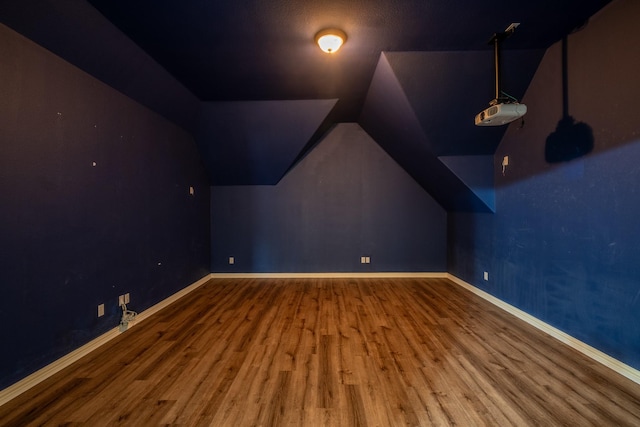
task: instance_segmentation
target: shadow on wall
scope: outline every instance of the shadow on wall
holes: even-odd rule
[[[497,208],[494,215],[448,213],[449,272],[619,360],[640,369],[640,326],[638,322],[640,265],[637,259],[637,243],[640,239],[640,202],[638,196],[640,145],[637,99],[640,92],[640,58],[636,54],[640,33],[635,17],[639,16],[640,1],[617,1],[582,31],[569,36],[571,55],[567,57],[567,39],[557,43],[547,52],[527,91],[525,103],[531,107],[527,127],[518,130],[516,123],[509,128],[494,157]],[[506,174],[498,169],[501,159],[506,167]],[[569,111],[585,123],[578,123],[569,115]],[[488,282],[483,279],[483,271],[488,271]],[[567,94],[571,96],[570,111]]]
[[[592,129],[587,123],[581,122],[576,122],[574,118],[569,115],[569,105],[568,84],[567,37],[562,38],[562,88],[563,116],[558,123],[556,130],[547,137],[545,148],[545,159],[549,164],[567,162],[586,155],[590,153],[594,147],[594,138]]]

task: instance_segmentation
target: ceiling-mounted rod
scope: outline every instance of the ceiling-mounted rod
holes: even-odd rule
[[[498,103],[503,98],[501,88],[501,80],[500,57],[500,43],[512,34],[515,30],[521,23],[511,23],[504,32],[500,33],[495,33],[490,40],[488,44],[493,44],[494,48],[494,56],[495,78],[495,98],[492,104]]]
[[[514,32],[515,28],[519,27],[519,23],[513,23],[502,33],[495,33],[488,43],[494,45],[495,84],[495,99],[490,102],[489,107],[477,114],[475,118],[475,126],[499,126],[507,124],[523,116],[527,111],[526,105],[518,103],[517,99],[501,91],[500,49],[500,43]]]
[[[501,79],[500,66],[500,38],[497,34],[493,36],[494,48],[494,56],[495,78],[495,97],[496,103],[501,96],[501,82],[500,77]]]

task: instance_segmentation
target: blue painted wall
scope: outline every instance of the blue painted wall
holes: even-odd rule
[[[446,271],[446,212],[354,122],[335,126],[311,153],[307,156],[275,186],[215,186],[211,187],[212,241],[211,269],[215,272],[357,272],[380,271]],[[371,256],[371,264],[360,264],[361,256]],[[234,266],[228,263],[228,256],[236,257]]]
[[[46,0],[21,0],[17,2],[0,2],[0,21],[4,24],[101,81],[138,102],[190,131],[196,130],[200,100],[154,60],[140,46],[130,39],[87,1],[83,0],[68,0],[61,2],[53,2]]]
[[[593,18],[586,28],[568,37],[564,62],[561,41],[548,50],[523,100],[529,109],[524,128],[518,129],[519,124],[512,124],[494,155],[496,211],[495,215],[450,213],[448,271],[620,360],[640,369],[640,191],[640,119],[640,55],[636,54],[640,40],[637,18],[640,14],[640,2],[616,1]],[[551,146],[562,145],[562,152],[573,153],[585,144],[585,128],[592,133],[593,147],[585,156],[567,155],[563,161],[545,156]],[[556,127],[566,114],[574,124],[560,131]],[[509,156],[509,163],[503,176],[501,164],[504,156]],[[489,281],[483,281],[483,271],[489,271]],[[563,103],[563,91],[566,87],[567,99]]]
[[[312,143],[316,132],[336,104],[336,99],[320,100],[285,100],[263,101],[203,102],[200,110],[198,131],[196,140],[202,157],[209,174],[209,180],[212,185],[276,185],[290,168],[307,144]]]
[[[0,324],[0,388],[5,387],[117,326],[119,322],[118,294],[131,293],[131,309],[142,311],[209,273],[209,185],[192,136],[179,127],[107,86],[4,26],[0,25],[0,183]],[[97,318],[97,306],[103,302],[106,307],[106,316]],[[189,186],[194,186],[195,195],[189,195]]]

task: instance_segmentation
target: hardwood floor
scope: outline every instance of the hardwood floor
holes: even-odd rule
[[[640,426],[640,386],[584,356],[445,279],[215,279],[33,389],[0,407],[0,426],[50,425],[321,426],[485,426],[569,425]]]

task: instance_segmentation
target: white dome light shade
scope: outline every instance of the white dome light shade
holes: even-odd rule
[[[327,53],[334,53],[343,45],[346,40],[346,35],[343,31],[335,29],[327,29],[317,33],[315,39],[321,49],[322,50]]]

